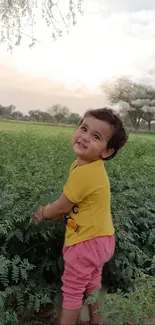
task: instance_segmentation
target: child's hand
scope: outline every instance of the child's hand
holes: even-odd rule
[[[43,212],[45,208],[45,206],[41,206],[36,212],[34,217],[36,225],[40,220],[44,219]]]

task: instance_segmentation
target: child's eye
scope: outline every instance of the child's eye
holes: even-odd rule
[[[95,134],[94,133],[94,138],[98,140],[100,140],[100,139],[99,135]]]
[[[81,129],[82,131],[86,132],[87,131],[86,127],[82,126]]]

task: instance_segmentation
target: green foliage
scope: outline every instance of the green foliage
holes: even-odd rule
[[[0,126],[0,146],[1,150],[0,169],[0,221],[1,225],[0,230],[0,303],[1,325],[18,324],[17,314],[21,314],[23,309],[39,310],[42,305],[46,305],[53,301],[55,294],[61,286],[61,275],[63,271],[62,249],[64,238],[64,222],[42,222],[36,226],[33,221],[34,211],[42,204],[46,204],[56,199],[62,191],[62,186],[68,173],[69,166],[74,158],[71,147],[71,136],[73,129],[18,123],[3,123]],[[137,275],[148,274],[155,276],[155,224],[154,191],[155,175],[154,171],[155,163],[155,154],[154,149],[155,139],[154,135],[130,135],[129,143],[118,155],[115,159],[106,163],[106,167],[110,176],[112,195],[112,210],[117,236],[117,246],[115,256],[104,268],[103,277],[103,282],[110,292],[120,289],[127,292],[133,291],[133,281]]]
[[[106,321],[107,325],[113,324],[128,325],[126,324],[140,325],[155,324],[155,310],[154,306],[155,298],[155,277],[142,277],[135,281],[134,291],[130,294],[124,294],[120,292],[115,294],[101,295],[101,312],[103,320]]]
[[[155,173],[154,175],[155,159],[154,144],[155,136],[131,134],[129,141],[125,148],[118,154],[117,158],[106,165],[111,180],[112,200],[112,211],[116,232],[116,239],[117,245],[115,255],[111,262],[106,265],[104,270],[103,283],[105,283],[114,290],[118,288],[118,287],[126,291],[132,290],[132,284],[135,277],[146,272],[151,275],[155,275],[155,271],[151,267],[152,260],[155,254],[155,218],[154,193]]]
[[[56,223],[43,222],[36,226],[33,221],[33,216],[35,211],[40,204],[46,204],[55,200],[60,194],[62,190],[61,184],[65,181],[70,163],[74,159],[74,155],[70,154],[71,146],[70,135],[61,129],[52,128],[51,138],[47,133],[40,133],[41,126],[38,133],[26,131],[18,133],[14,132],[9,133],[4,131],[0,133],[1,160],[0,163],[0,182],[1,186],[0,207],[0,244],[0,313],[4,314],[4,319],[2,324],[13,324],[13,321],[17,323],[15,310],[20,313],[25,308],[39,310],[41,305],[50,303],[53,299],[59,283],[63,268],[62,257],[61,253],[64,239],[64,222],[62,221]]]

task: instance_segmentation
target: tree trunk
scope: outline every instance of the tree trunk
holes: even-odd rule
[[[148,121],[148,130],[151,131],[151,121]]]
[[[138,120],[136,124],[136,129],[138,132],[139,128],[140,120]]]
[[[132,111],[128,112],[130,120],[136,132],[137,131],[139,130],[139,126],[141,118],[141,115],[140,117],[138,116],[137,118],[137,113],[135,111]]]
[[[132,123],[136,132],[137,131],[139,130],[139,125],[140,121],[132,121]]]

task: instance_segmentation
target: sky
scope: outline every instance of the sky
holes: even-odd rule
[[[153,85],[155,81],[155,2],[151,0],[84,0],[83,7],[84,14],[77,17],[77,24],[74,28],[70,28],[70,34],[63,37],[55,42],[50,36],[51,30],[46,28],[38,14],[36,28],[36,37],[38,41],[35,46],[30,49],[28,45],[31,41],[29,37],[23,35],[22,43],[20,47],[14,48],[12,54],[7,52],[6,44],[0,45],[0,98],[1,104],[6,105],[13,103],[17,108],[23,112],[27,112],[31,109],[38,109],[45,110],[49,107],[57,103],[68,106],[72,110],[82,114],[86,109],[106,106],[107,102],[102,86],[105,82],[113,81],[121,76],[127,76],[136,81],[139,81]],[[25,28],[24,33],[30,36],[30,30]],[[60,9],[65,10],[63,4],[60,0]]]

